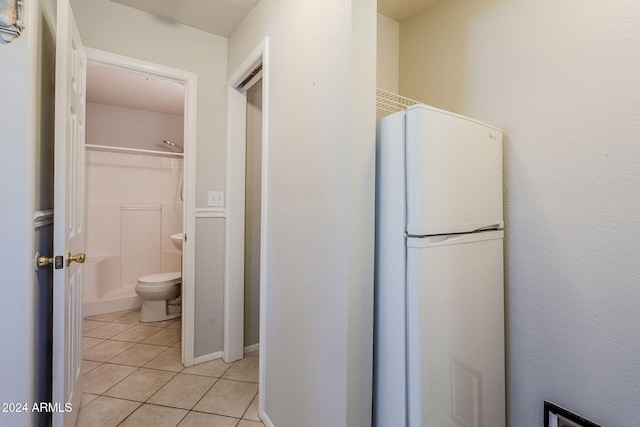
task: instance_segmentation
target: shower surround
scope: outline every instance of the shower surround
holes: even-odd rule
[[[171,235],[182,231],[183,202],[180,197],[183,173],[183,159],[179,158],[88,150],[86,152],[86,246],[88,258],[85,267],[83,291],[83,308],[84,316],[140,307],[140,302],[135,293],[135,285],[139,276],[162,272],[181,271],[181,255],[173,246],[170,240]]]

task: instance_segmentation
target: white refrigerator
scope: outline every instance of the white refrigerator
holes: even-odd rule
[[[500,129],[460,115],[420,104],[379,120],[377,131],[375,331],[374,374],[374,425],[378,427],[505,427],[504,301],[503,268],[502,133]]]

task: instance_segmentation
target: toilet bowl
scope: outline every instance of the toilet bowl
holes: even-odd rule
[[[140,322],[153,322],[166,320],[176,318],[181,316],[181,272],[166,273],[154,274],[140,277],[135,287],[136,294],[143,300],[140,317]]]

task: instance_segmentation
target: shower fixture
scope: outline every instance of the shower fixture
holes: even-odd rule
[[[163,144],[164,143],[172,147],[179,149],[181,153],[184,153],[184,148],[180,145],[168,140],[163,140]],[[181,184],[181,186],[180,197],[183,202],[184,200],[184,177]]]
[[[182,151],[183,153],[184,149],[182,146],[175,143],[171,141],[167,140],[163,140],[163,144],[164,143],[172,147],[174,147],[180,150],[181,153]]]

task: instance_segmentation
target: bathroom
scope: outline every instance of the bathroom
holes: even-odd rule
[[[184,117],[190,114],[165,108],[161,111],[134,108],[136,99],[126,103],[95,95],[94,86],[108,87],[109,94],[118,91],[112,81],[95,82],[103,71],[119,83],[134,78],[137,93],[140,85],[151,85],[154,94],[175,85],[140,75],[123,75],[121,70],[90,63],[88,70],[87,144],[86,148],[87,252],[83,301],[83,395],[77,425],[95,425],[113,416],[126,417],[134,424],[153,418],[153,411],[160,411],[167,420],[179,421],[189,409],[184,422],[196,420],[198,426],[235,418],[251,425],[263,425],[258,415],[258,370],[259,356],[257,308],[245,311],[244,359],[225,364],[219,352],[191,367],[184,363],[189,347],[189,333],[181,334],[188,318],[144,323],[146,299],[138,312],[141,302],[135,291],[144,276],[181,271],[181,253],[172,237],[183,230],[184,189],[183,142]],[[261,86],[258,82],[249,93],[250,105],[247,115],[260,123]],[[259,305],[259,288],[247,287],[246,303]],[[198,217],[201,236],[210,231],[202,224],[218,212],[212,211]],[[211,307],[200,293],[194,311],[206,310],[213,316]],[[259,207],[252,206],[258,215],[249,216],[259,223]],[[216,269],[216,262],[208,262],[208,268]],[[229,396],[233,396],[233,405],[225,404]],[[259,199],[259,187],[251,194]],[[256,155],[259,163],[260,150],[251,150]],[[222,239],[212,241],[221,247]],[[257,231],[253,223],[253,240]],[[251,141],[260,140],[258,133]],[[258,275],[252,274],[254,285]],[[208,238],[200,241],[211,244]],[[224,259],[222,252],[217,258]]]
[[[181,271],[181,251],[171,242],[171,236],[183,231],[183,171],[184,87],[180,84],[96,63],[89,63],[87,77],[87,112],[85,180],[86,204],[86,250],[88,257],[85,266],[85,285],[83,289],[83,316],[89,316],[139,308],[142,302],[136,295],[135,288],[139,278],[146,275]],[[132,86],[138,88],[136,92],[131,91]]]

